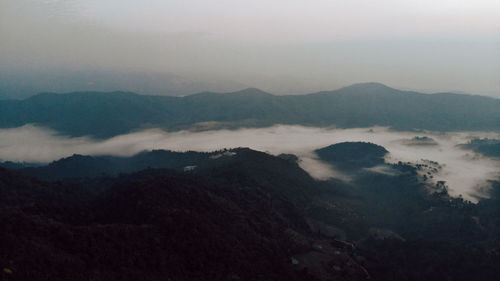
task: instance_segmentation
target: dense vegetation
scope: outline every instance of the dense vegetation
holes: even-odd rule
[[[389,164],[383,162],[385,148],[367,143],[344,143],[322,149],[341,157],[350,164],[344,172],[353,179],[349,183],[333,180],[325,182],[315,180],[299,167],[292,155],[273,156],[247,149],[239,149],[209,153],[156,151],[125,158],[73,156],[36,169],[17,170],[40,175],[46,173],[59,181],[46,182],[0,168],[0,255],[1,279],[6,280],[364,280],[369,276],[373,280],[496,280],[500,269],[500,216],[499,201],[500,185],[494,181],[491,197],[476,204],[448,196],[445,183],[433,184],[423,181],[417,172],[420,168],[409,163]],[[71,170],[82,170],[69,179],[62,177]],[[338,167],[338,158],[325,159]],[[109,170],[111,164],[121,169]]]
[[[360,142],[343,142],[345,143],[340,143],[316,150],[316,154],[323,160],[333,165],[339,169],[356,169],[373,167],[384,163],[384,156],[389,152],[383,147],[372,143]]]
[[[130,157],[102,156],[93,156],[75,155],[52,162],[45,166],[26,167],[22,165],[17,166],[10,162],[0,164],[6,168],[17,169],[24,174],[29,175],[45,180],[60,180],[76,178],[91,178],[99,176],[115,176],[121,173],[127,173],[134,172],[150,168],[165,168],[180,171],[187,166],[200,165],[202,166],[225,152],[204,153],[194,152],[188,152],[184,153],[161,150],[154,150],[149,152],[143,152]]]
[[[143,128],[159,127],[170,130],[185,129],[195,125],[202,129],[208,126],[235,128],[243,126],[260,127],[276,124],[296,124],[314,126],[365,127],[377,125],[407,130],[422,129],[447,131],[456,130],[500,130],[500,100],[486,97],[445,93],[431,95],[397,90],[375,83],[353,85],[334,91],[297,96],[276,96],[254,89],[249,89],[234,93],[220,94],[207,92],[183,97],[147,96],[124,92],[101,93],[95,92],[81,92],[65,94],[40,94],[24,100],[0,100],[0,128],[15,127],[30,123],[52,128],[62,133],[74,136],[91,135],[96,137],[105,138]]]

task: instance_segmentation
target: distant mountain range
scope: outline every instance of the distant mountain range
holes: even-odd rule
[[[100,70],[85,71],[69,70],[48,70],[28,72],[23,72],[10,69],[4,69],[0,65],[0,99],[16,98],[19,99],[26,98],[37,94],[41,92],[52,92],[63,93],[72,91],[77,88],[80,91],[101,91],[105,92],[109,91],[124,90],[132,91],[140,94],[159,95],[182,96],[197,93],[203,91],[215,91],[220,92],[235,91],[249,86],[234,81],[220,80],[196,79],[188,79],[179,75],[164,73],[152,73],[146,74],[134,72],[115,72]]]
[[[354,85],[336,90],[296,96],[276,96],[253,88],[231,93],[220,93],[206,92],[183,97],[138,95],[130,92],[77,92],[65,94],[44,93],[22,100],[0,100],[0,127],[5,128],[15,127],[30,123],[51,128],[71,136],[81,136],[88,135],[100,138],[105,138],[139,129],[157,127],[169,130],[180,130],[195,127],[200,129],[211,128],[264,127],[276,124],[294,124],[310,126],[335,126],[345,128],[378,126],[388,126],[397,130],[430,130],[445,131],[468,130],[500,130],[500,100],[488,97],[448,93],[426,94],[415,92],[397,90],[378,83],[366,83]]]

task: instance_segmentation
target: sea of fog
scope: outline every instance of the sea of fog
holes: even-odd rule
[[[363,141],[370,142],[383,146],[390,152],[387,158],[388,163],[401,161],[417,163],[423,160],[438,161],[444,167],[433,179],[446,181],[451,194],[457,196],[461,194],[465,198],[475,201],[473,195],[478,195],[477,190],[488,188],[488,179],[500,179],[500,161],[478,155],[468,150],[463,150],[457,145],[467,143],[470,138],[479,137],[500,138],[499,134],[479,132],[439,133],[433,132],[400,132],[381,127],[350,129],[322,128],[278,125],[266,128],[230,130],[218,130],[194,132],[190,131],[168,132],[158,129],[151,129],[118,136],[105,140],[98,140],[88,137],[73,138],[61,135],[54,131],[30,125],[9,129],[0,129],[0,161],[28,162],[45,163],[75,154],[92,155],[106,155],[129,156],[145,150],[162,149],[177,151],[211,151],[225,148],[246,147],[273,154],[288,153],[296,154],[301,159],[300,165],[315,178],[320,179],[337,178],[343,180],[349,180],[347,176],[343,175],[317,159],[313,151],[318,148],[345,141]],[[413,145],[410,140],[417,136],[428,136],[435,141],[434,145]]]

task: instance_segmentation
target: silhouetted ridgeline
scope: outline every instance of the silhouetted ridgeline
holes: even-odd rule
[[[154,150],[150,152],[143,152],[130,157],[104,156],[93,156],[75,155],[55,161],[45,166],[29,167],[16,167],[12,164],[2,165],[7,168],[17,169],[24,174],[29,175],[45,180],[59,180],[79,178],[89,178],[101,176],[116,176],[121,173],[126,173],[135,172],[149,168],[163,168],[181,171],[187,166],[208,164],[211,157],[221,154],[217,152],[211,153],[188,152],[184,153],[161,150]]]
[[[129,132],[136,129],[158,127],[170,130],[185,129],[192,125],[205,122],[216,122],[214,126],[232,128],[244,126],[259,127],[277,124],[295,124],[315,126],[366,127],[378,125],[407,130],[422,129],[447,131],[458,130],[500,130],[500,100],[487,97],[445,93],[431,95],[397,90],[375,83],[353,85],[334,91],[298,96],[275,96],[256,89],[249,89],[234,93],[220,94],[208,92],[182,97],[148,96],[125,92],[100,93],[94,92],[80,92],[65,94],[40,94],[21,101],[15,100],[0,101],[0,128],[15,127],[30,123],[52,128],[62,133],[74,136],[91,135],[97,137],[104,138]]]
[[[387,151],[382,147],[367,143],[341,143],[318,151],[329,152],[327,161],[337,166],[339,157],[350,163],[348,174],[353,180],[347,183],[336,181],[316,181],[298,166],[292,154],[282,158],[244,148],[219,151],[211,153],[155,151],[142,153],[129,158],[74,156],[56,161],[44,167],[18,170],[14,172],[0,168],[0,263],[2,280],[284,280],[366,280],[368,276],[373,280],[496,280],[500,272],[500,238],[499,186],[496,182],[489,198],[474,204],[448,196],[445,185],[432,186],[419,178],[416,167],[409,164],[386,164],[382,157]],[[46,182],[23,175],[20,171],[59,180]],[[70,181],[63,176],[75,169],[82,172],[72,172]]]

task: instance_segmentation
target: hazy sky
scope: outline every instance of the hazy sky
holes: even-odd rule
[[[169,73],[184,77],[211,80],[228,80],[278,93],[295,93],[332,89],[358,82],[376,81],[395,87],[434,91],[459,91],[500,96],[500,1],[494,0],[236,0],[0,0],[0,70],[26,73],[41,71],[89,70],[124,71],[144,73]]]

